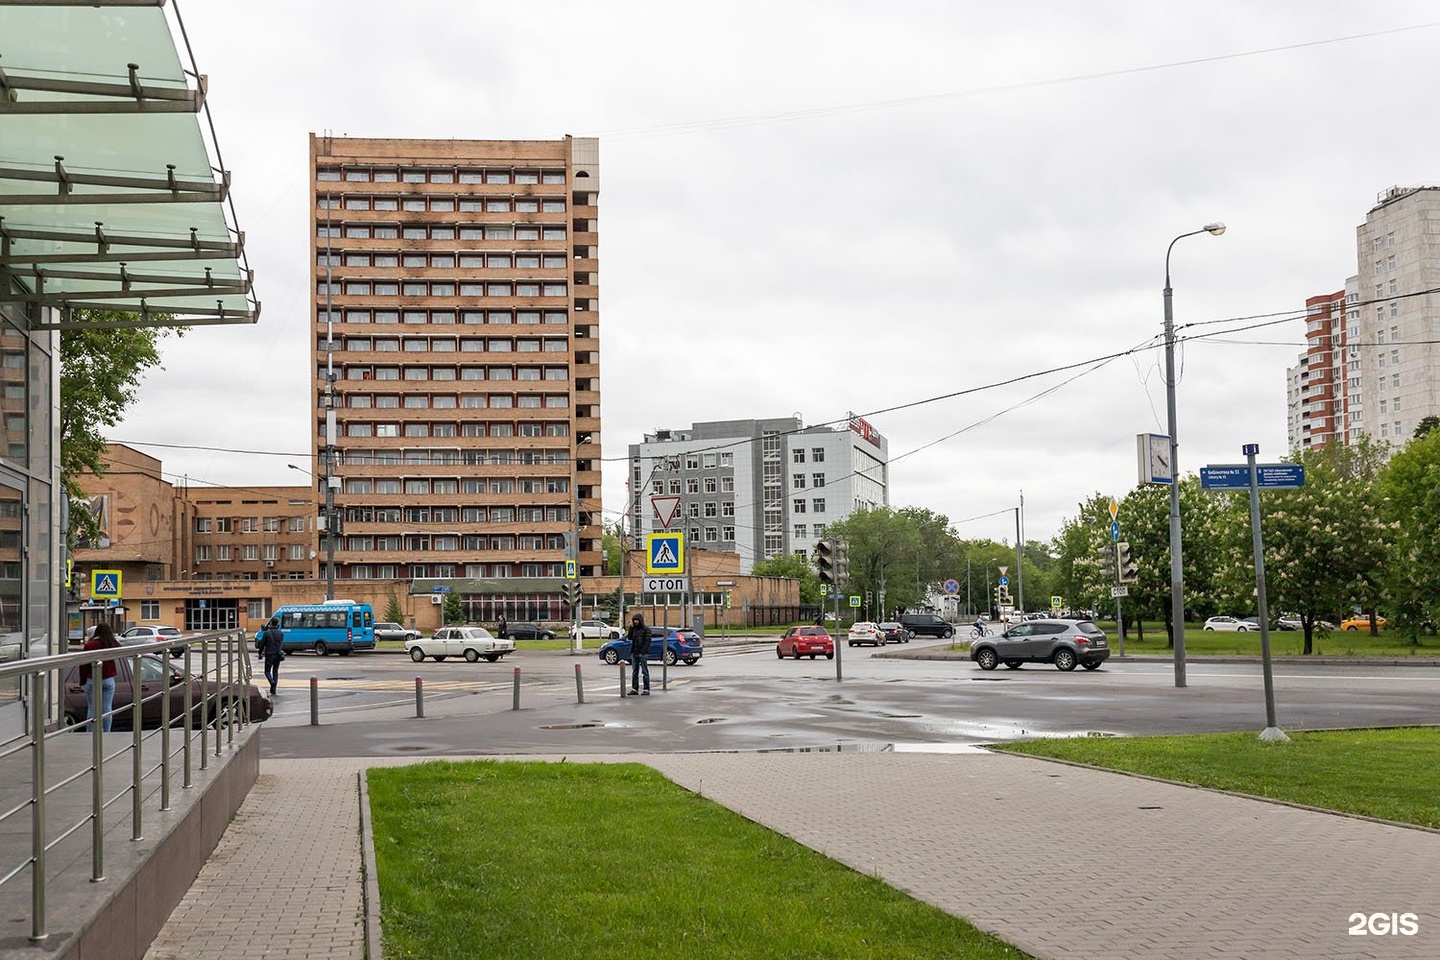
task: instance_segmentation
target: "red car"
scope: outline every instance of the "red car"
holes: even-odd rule
[[[776,648],[777,657],[782,659],[788,655],[797,660],[806,655],[813,659],[822,654],[828,659],[833,659],[835,652],[833,640],[823,626],[803,626],[790,628],[779,641]]]

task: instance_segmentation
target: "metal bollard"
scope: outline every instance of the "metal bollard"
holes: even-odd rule
[[[575,666],[575,677],[577,697],[577,703],[581,704],[585,703],[582,676],[581,666],[578,662]]]
[[[424,718],[425,714],[424,709],[424,700],[423,679],[416,676],[415,682],[416,718]]]
[[[309,682],[310,690],[310,725],[315,726],[319,725],[318,677],[311,677]]]
[[[513,699],[512,710],[520,710],[520,697],[521,667],[515,667],[513,673]]]
[[[622,698],[624,698],[626,694],[626,665],[622,662],[619,667],[619,693]]]
[[[662,641],[661,664],[661,690],[668,690],[668,673],[669,651]]]

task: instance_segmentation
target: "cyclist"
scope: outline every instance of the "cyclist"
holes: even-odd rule
[[[973,634],[974,638],[985,637],[987,632],[984,621],[981,617],[978,616],[973,626],[974,629]]]

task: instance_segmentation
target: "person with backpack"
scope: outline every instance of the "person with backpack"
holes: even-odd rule
[[[278,618],[271,618],[257,639],[257,651],[264,659],[264,675],[269,684],[269,690],[272,696],[277,692],[279,664],[285,655],[283,651],[283,635]]]
[[[632,668],[632,684],[629,696],[650,695],[650,678],[648,666],[648,655],[651,643],[650,631],[642,616],[637,613],[632,617],[632,621],[626,635],[630,643],[630,656]],[[643,674],[643,692],[639,685]]]

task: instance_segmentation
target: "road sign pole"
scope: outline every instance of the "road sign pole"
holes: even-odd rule
[[[1263,680],[1266,712],[1266,726],[1260,736],[1263,741],[1289,741],[1288,737],[1278,727],[1276,720],[1268,616],[1268,606],[1263,551],[1263,540],[1259,507],[1257,473],[1255,457],[1259,450],[1258,444],[1246,444],[1243,449],[1246,455],[1249,472],[1249,490],[1252,537],[1256,578],[1257,601],[1261,643]]]

